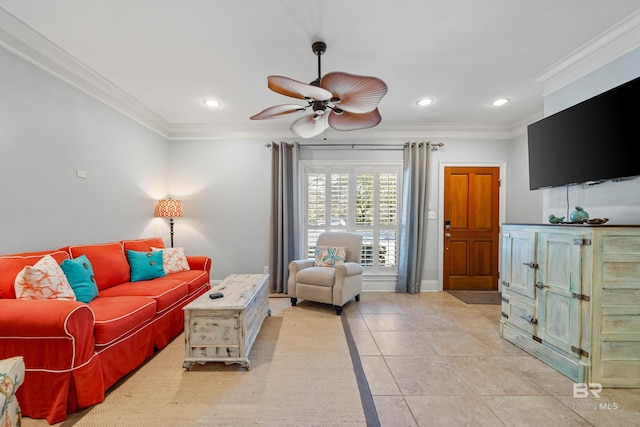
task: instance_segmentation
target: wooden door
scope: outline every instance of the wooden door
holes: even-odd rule
[[[499,222],[499,202],[500,172],[499,167],[445,167],[444,176],[444,247],[443,290],[497,290],[498,278]]]

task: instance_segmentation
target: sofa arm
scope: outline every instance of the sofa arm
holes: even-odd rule
[[[306,268],[313,267],[315,260],[313,259],[307,259],[305,260],[294,260],[289,263],[289,272],[290,276],[293,276],[299,271]]]
[[[336,266],[336,275],[344,277],[356,275],[364,273],[361,264],[354,262],[346,262]]]
[[[25,380],[17,395],[24,415],[34,418],[46,418],[51,425],[66,419],[67,411],[74,411],[78,408],[89,406],[104,400],[104,386],[101,361],[95,350],[94,328],[95,320],[93,311],[84,303],[66,300],[30,300],[0,299],[0,358],[17,355],[23,356],[25,365]]]
[[[210,274],[211,264],[211,258],[206,256],[186,256],[190,269],[195,270],[203,270]]]
[[[34,300],[0,299],[0,358],[22,355],[28,369],[50,369],[57,370],[70,369],[91,359],[94,354],[94,328],[95,318],[91,309],[84,303],[66,300]]]

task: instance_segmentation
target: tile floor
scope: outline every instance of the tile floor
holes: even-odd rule
[[[499,337],[500,305],[467,305],[445,292],[411,295],[388,293],[363,293],[360,302],[347,305],[344,310],[354,337],[382,427],[393,426],[640,426],[640,389],[603,389],[600,398],[573,398],[573,381]]]

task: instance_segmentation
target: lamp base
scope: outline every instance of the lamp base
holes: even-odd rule
[[[173,248],[174,246],[174,222],[173,218],[169,218],[170,232],[170,247]]]

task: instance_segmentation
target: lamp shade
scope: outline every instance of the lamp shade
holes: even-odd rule
[[[183,216],[182,205],[182,201],[173,199],[162,199],[164,200],[159,200],[157,208],[157,217],[165,217],[174,218]]]

